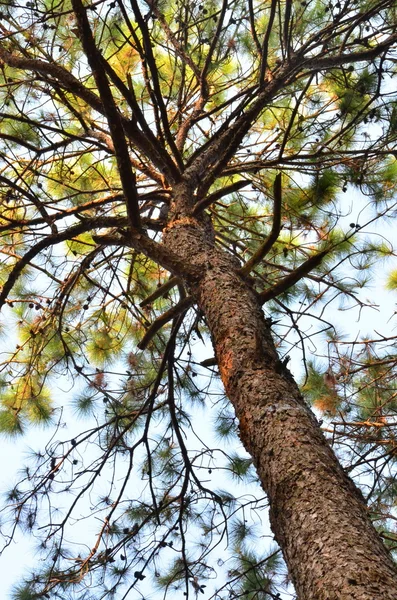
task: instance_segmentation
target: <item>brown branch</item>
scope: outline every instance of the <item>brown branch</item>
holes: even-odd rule
[[[13,267],[0,293],[0,309],[4,304],[11,290],[24,269],[42,250],[47,248],[50,246],[75,237],[88,230],[84,221],[60,233],[50,235],[42,239],[29,250],[26,253]]]
[[[188,54],[184,50],[171,29],[168,24],[164,16],[154,2],[145,0],[149,6],[151,11],[157,18],[167,37],[167,38],[174,48],[177,56],[179,56],[183,63],[187,64],[190,67],[196,78],[198,83],[199,83],[201,79],[200,72],[197,66]]]
[[[122,234],[117,234],[93,235],[93,240],[100,245],[121,245],[130,247],[143,254],[170,272],[179,277],[190,277],[198,280],[202,274],[199,268],[188,263],[178,255],[144,234],[139,230],[131,229]]]
[[[202,273],[198,268],[188,263],[173,252],[167,249],[138,230],[134,229],[129,232],[128,238],[123,236],[106,236],[93,235],[93,241],[100,244],[129,246],[153,260],[169,271],[181,275],[198,279]],[[0,293],[0,309],[5,303],[10,292],[26,266],[43,250],[64,241],[72,239],[81,234],[99,228],[119,227],[121,222],[126,220],[122,217],[96,217],[85,219],[81,222],[61,232],[50,235],[42,239],[29,250],[25,254],[13,267]]]
[[[152,323],[142,339],[137,345],[138,349],[144,350],[154,336],[165,324],[173,319],[192,306],[194,299],[189,296],[180,301],[177,305],[174,306],[159,317]]]
[[[319,71],[336,67],[355,62],[367,61],[372,60],[380,55],[391,46],[397,42],[397,33],[391,35],[385,40],[379,43],[373,48],[364,51],[340,54],[333,56],[326,56],[318,58],[315,57],[304,60],[301,56],[300,69],[311,69],[314,71]]]
[[[288,57],[289,57],[291,49],[291,43],[290,45],[291,37],[291,29],[293,18],[291,19],[292,0],[286,0],[285,7],[284,17],[283,32],[283,38],[284,48]]]
[[[163,296],[171,289],[179,283],[178,277],[172,276],[169,280],[159,287],[151,294],[142,301],[139,306],[143,308],[151,304],[157,299],[162,296]]]
[[[299,108],[302,102],[303,101],[315,75],[313,73],[308,79],[301,93],[298,98],[292,111],[291,116],[280,146],[278,159],[281,161],[284,153],[285,147],[288,141],[289,136]]]
[[[263,243],[239,271],[240,274],[244,275],[248,275],[253,268],[264,258],[275,242],[279,235],[281,227],[281,211],[282,193],[281,182],[282,174],[278,173],[274,181],[274,207],[272,228],[270,233]]]
[[[180,124],[176,138],[176,145],[179,150],[182,151],[189,131],[196,121],[198,121],[203,114],[203,110],[208,98],[209,87],[206,78],[207,72],[216,46],[219,41],[219,37],[222,31],[224,19],[227,8],[227,2],[224,0],[222,6],[221,12],[218,20],[216,32],[213,35],[209,50],[206,57],[204,65],[200,73],[194,62],[189,58],[186,62],[192,69],[200,86],[200,95],[195,103],[192,113]],[[164,26],[171,36],[174,36],[165,21]],[[175,43],[180,47],[179,43],[175,39]],[[157,10],[153,9],[155,14]]]
[[[1,132],[1,139],[4,140],[10,141],[16,143],[25,148],[36,154],[43,152],[40,148],[17,136],[12,135]]]
[[[152,48],[152,43],[146,22],[143,18],[138,4],[136,0],[129,0],[136,20],[142,36],[144,46],[145,60],[149,66],[152,79],[153,88],[157,107],[160,113],[161,121],[163,127],[165,138],[181,172],[184,168],[184,163],[178,148],[176,146],[169,125],[167,112],[164,101],[159,79],[159,74]]]
[[[108,196],[65,209],[49,216],[50,223],[56,222],[72,215],[76,215],[79,219],[83,218],[83,212],[94,209],[97,210],[109,203],[112,203],[118,200],[123,200],[124,196],[116,193]],[[30,219],[15,219],[7,218],[3,213],[2,219],[7,221],[7,225],[0,225],[0,232],[7,231],[16,228],[20,231],[26,228],[31,228],[37,225],[41,225],[44,223],[50,224],[46,217],[38,217]],[[127,217],[118,216],[111,219],[114,227],[117,222],[117,227],[128,227]],[[153,224],[150,219],[143,217],[143,223],[149,227]],[[12,184],[13,190],[18,188]],[[28,198],[30,197],[26,194]]]
[[[233,123],[228,125],[223,131],[216,134],[202,152],[198,153],[193,161],[186,170],[185,177],[191,179],[196,185],[200,185],[200,196],[202,196],[235,153],[252,124],[256,119],[266,104],[274,97],[277,92],[290,82],[290,76],[291,64],[279,70],[278,76],[268,82],[266,88],[256,96],[257,97],[248,108],[237,112],[237,117]],[[242,101],[242,107],[247,102],[247,98]]]
[[[131,227],[141,229],[141,223],[136,185],[136,177],[132,170],[127,143],[124,135],[124,131],[120,114],[113,97],[108,80],[103,67],[103,59],[98,50],[91,30],[84,6],[80,0],[72,0],[72,5],[77,21],[80,40],[93,74],[103,105],[115,151],[116,159],[127,208],[127,212]]]
[[[241,179],[233,183],[228,186],[222,188],[209,195],[196,203],[192,212],[193,215],[196,215],[206,208],[220,199],[225,196],[241,189],[252,183],[251,180]]]
[[[225,109],[236,105],[236,102],[240,99],[242,99],[239,105],[234,108],[227,118],[222,123],[222,124],[216,132],[216,136],[223,134],[242,111],[244,106],[250,102],[258,90],[258,85],[255,84],[247,87],[234,94],[218,105],[202,113],[200,119],[212,119],[212,123],[215,123],[217,115],[225,114]],[[209,137],[206,142],[203,142],[189,157],[186,161],[187,166],[193,164],[197,157],[201,155],[210,147],[213,142],[213,137]]]
[[[205,105],[205,99],[201,96],[195,103],[194,108],[192,112],[181,124],[177,132],[176,139],[176,146],[178,150],[182,152],[189,131],[196,121],[197,122],[204,113],[203,109]]]
[[[274,19],[276,14],[277,0],[272,0],[270,13],[266,31],[263,42],[261,50],[261,62],[259,80],[259,84],[263,85],[265,78],[266,71],[267,67],[268,49],[270,37],[272,31]]]
[[[331,56],[314,57],[306,59],[302,53],[292,55],[290,59],[278,68],[273,79],[267,81],[263,89],[257,94],[256,99],[243,111],[245,100],[241,102],[240,113],[233,124],[227,123],[227,126],[217,133],[202,151],[198,152],[192,162],[186,170],[185,177],[189,177],[198,185],[199,183],[203,194],[204,193],[233,156],[253,123],[266,105],[280,89],[285,88],[299,76],[309,76],[311,72],[320,71],[351,63],[370,60],[375,58],[397,41],[397,34],[393,34],[372,49],[354,53]]]
[[[0,112],[0,119],[9,119],[28,124],[41,129],[55,133],[64,135],[66,137],[70,138],[71,141],[79,140],[83,139],[82,138],[81,134],[74,134],[63,129],[59,127],[54,127],[48,124],[43,122],[39,122],[26,116],[27,115],[14,114],[7,112]],[[48,151],[45,149],[48,148],[50,152],[53,148],[57,148],[61,142],[56,142],[45,148],[38,148],[38,151],[41,153]],[[0,59],[2,50],[0,45]]]
[[[117,235],[113,234],[107,235],[94,235],[95,243],[111,246],[123,245],[134,249],[143,254],[178,277],[190,277],[194,279],[200,279],[202,272],[197,266],[188,263],[176,253],[142,233],[139,229],[130,229],[123,234]],[[99,225],[99,227],[106,227],[106,225]]]
[[[76,78],[72,74],[59,64],[50,63],[39,59],[28,58],[8,51],[0,44],[0,59],[10,66],[19,69],[36,72],[44,75],[48,75],[53,78],[62,83],[64,88],[74,93],[84,100],[90,106],[102,114],[104,114],[104,110],[100,99],[97,95],[87,88]]]
[[[304,262],[296,269],[278,283],[258,294],[259,299],[262,304],[274,298],[287,290],[291,287],[306,275],[313,269],[320,265],[323,259],[331,250],[327,249],[311,257]]]
[[[208,91],[208,85],[206,81],[206,76],[212,60],[213,54],[218,43],[224,27],[223,25],[226,13],[228,6],[227,0],[223,0],[222,6],[217,24],[216,30],[213,35],[210,43],[210,47],[207,54],[200,76],[199,80],[201,84],[201,96],[206,97]]]
[[[257,53],[259,57],[261,56],[262,52],[262,50],[260,42],[256,31],[255,24],[255,17],[254,13],[253,0],[248,0],[248,6],[250,22],[251,33],[255,44]]]
[[[216,357],[211,357],[200,362],[199,364],[204,367],[209,368],[207,367],[217,366],[218,364]]]
[[[28,71],[32,71],[45,77],[50,76],[50,81],[54,79],[60,83],[64,89],[79,97],[93,109],[106,117],[106,111],[100,98],[83,84],[66,69],[60,65],[33,58],[22,56],[8,51],[0,45],[0,61],[14,68]],[[147,136],[139,130],[134,122],[120,115],[125,132],[127,136],[150,160],[160,170],[167,169],[167,178],[171,181],[176,181],[179,177],[178,170],[166,151],[158,144],[155,146],[151,143]]]

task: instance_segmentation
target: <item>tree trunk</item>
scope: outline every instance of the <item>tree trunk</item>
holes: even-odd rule
[[[344,472],[322,433],[316,419],[306,404],[290,373],[280,361],[256,294],[236,272],[239,266],[235,258],[214,246],[203,223],[189,216],[181,216],[188,200],[185,191],[173,212],[173,219],[164,230],[163,243],[188,262],[199,266],[202,274],[200,280],[186,282],[204,314],[210,331],[223,384],[239,420],[241,440],[253,459],[261,482],[269,500],[271,527],[282,550],[299,599],[305,600],[397,600],[397,571],[388,552],[370,521],[362,495]]]

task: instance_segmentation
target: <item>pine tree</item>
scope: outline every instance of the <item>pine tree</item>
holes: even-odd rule
[[[84,3],[80,0],[33,0],[22,5],[13,0],[2,3],[0,54],[1,305],[4,329],[15,323],[17,342],[2,362],[0,431],[14,437],[34,426],[47,426],[49,442],[34,453],[19,482],[7,494],[4,512],[6,547],[19,527],[38,538],[43,567],[15,587],[14,598],[143,598],[154,589],[169,597],[276,599],[291,580],[299,600],[396,600],[397,575],[392,556],[396,539],[393,529],[395,430],[395,355],[384,346],[395,339],[380,335],[348,343],[327,320],[327,308],[337,300],[363,308],[362,290],[370,282],[371,270],[394,252],[390,244],[370,229],[393,216],[396,179],[397,98],[394,89],[397,35],[395,2],[359,0],[342,2],[302,1],[139,0]],[[313,319],[315,331],[327,330],[328,356],[308,361],[306,319]],[[74,416],[88,419],[72,424],[57,397],[59,381],[74,382]],[[288,367],[290,346],[301,350],[307,375],[299,388]],[[267,503],[277,547],[266,545],[257,527]],[[252,484],[253,494],[239,494],[238,481]],[[308,403],[324,414],[325,423],[318,422]],[[205,437],[213,422],[218,441]],[[330,447],[340,443],[339,462]],[[356,209],[357,190],[366,200]],[[227,489],[226,475],[237,483]],[[394,271],[387,285],[395,289]],[[283,581],[283,559],[289,576]],[[346,472],[363,487],[361,492]]]

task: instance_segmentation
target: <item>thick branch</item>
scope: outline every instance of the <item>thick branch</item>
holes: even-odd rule
[[[259,294],[259,299],[262,304],[274,298],[284,292],[295,284],[313,269],[320,265],[324,257],[331,251],[327,249],[311,257],[304,262],[296,269],[278,283]]]
[[[141,223],[138,199],[136,188],[136,177],[132,170],[127,143],[124,136],[124,132],[121,117],[114,100],[107,77],[103,68],[103,60],[96,47],[88,20],[85,9],[80,0],[72,0],[72,5],[76,16],[81,42],[94,76],[103,105],[108,123],[111,136],[114,146],[118,169],[124,194],[126,200],[127,212],[131,227],[141,228]]]
[[[38,59],[27,58],[10,52],[0,45],[0,60],[12,67],[23,70],[35,72],[45,77],[48,76],[58,81],[64,89],[84,100],[90,107],[102,115],[106,116],[106,112],[101,100],[98,96],[85,86],[75,77],[61,65],[51,63]],[[150,160],[160,171],[166,168],[168,180],[175,181],[179,176],[176,167],[167,153],[163,150],[159,144],[155,146],[150,143],[147,136],[142,133],[137,127],[135,123],[120,115],[124,130],[127,136]]]
[[[397,42],[397,33],[391,35],[385,40],[379,43],[373,48],[358,52],[339,54],[332,56],[325,56],[318,58],[315,57],[301,60],[301,69],[310,69],[314,71],[320,71],[355,62],[370,61],[379,56],[391,46]]]
[[[96,243],[131,247],[153,260],[169,271],[178,275],[185,275],[199,279],[201,273],[198,268],[189,264],[173,252],[145,235],[139,230],[131,230],[128,237],[119,236],[93,235],[93,241]],[[94,217],[83,221],[59,233],[50,235],[42,239],[29,250],[13,267],[0,293],[0,309],[4,304],[9,294],[25,267],[42,251],[61,242],[72,239],[83,233],[101,228],[119,227],[121,222],[125,222],[124,217]]]
[[[228,186],[224,187],[209,195],[203,199],[197,202],[193,210],[192,214],[197,215],[205,209],[223,197],[227,195],[237,191],[243,188],[252,183],[250,180],[245,179],[241,179],[233,183]]]
[[[39,59],[35,59],[27,58],[10,52],[0,45],[0,59],[9,66],[23,70],[36,72],[44,75],[48,75],[62,83],[64,88],[74,93],[84,100],[90,106],[102,114],[104,109],[100,100],[97,95],[87,88],[76,78],[68,71],[60,65],[43,61]]]
[[[128,246],[143,254],[170,272],[179,277],[185,276],[195,279],[199,279],[201,275],[200,270],[193,265],[189,264],[173,252],[169,250],[163,245],[142,234],[140,230],[131,229],[124,234],[126,235],[118,234],[92,235],[93,239],[96,243],[103,245]]]
[[[157,299],[163,296],[171,289],[179,283],[178,277],[173,276],[169,280],[159,287],[151,294],[142,301],[139,306],[143,308],[153,303]]]

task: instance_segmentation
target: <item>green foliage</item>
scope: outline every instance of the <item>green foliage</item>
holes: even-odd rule
[[[223,439],[226,441],[232,441],[235,437],[237,433],[237,424],[235,415],[232,412],[229,407],[226,407],[217,414],[216,420],[214,425],[214,429],[216,434],[221,440]]]
[[[235,453],[230,456],[229,468],[231,472],[232,477],[237,480],[241,480],[245,478],[249,477],[250,473],[249,472],[252,466],[252,459],[250,458],[243,457]]]
[[[251,525],[247,524],[246,520],[237,519],[231,523],[230,528],[230,533],[231,539],[236,548],[240,548],[244,544],[251,542],[255,539],[255,530]]]
[[[37,594],[34,590],[33,586],[29,584],[22,584],[15,587],[12,592],[11,596],[13,600],[37,600]]]
[[[7,436],[14,436],[19,435],[24,433],[24,429],[22,420],[21,415],[15,411],[9,410],[0,410],[0,432]]]
[[[74,400],[74,404],[75,412],[78,417],[83,418],[95,413],[96,401],[95,394],[82,393],[84,394],[77,396]]]
[[[265,598],[270,596],[274,591],[272,580],[275,574],[280,567],[280,558],[277,551],[270,552],[269,555],[261,559],[253,552],[238,552],[232,567],[229,572],[230,576],[238,577],[238,584],[234,587],[235,593],[251,599],[258,597],[259,594]],[[241,573],[243,576],[240,580]]]
[[[302,387],[306,399],[316,408],[320,411],[328,415],[334,415],[339,407],[342,399],[338,396],[337,378],[331,370],[324,370],[323,366],[312,361],[308,361],[305,381]]]
[[[397,289],[397,270],[394,270],[389,273],[388,278],[386,282],[386,288],[389,290],[393,290]]]
[[[314,177],[312,185],[307,192],[307,200],[310,205],[314,205],[317,207],[323,206],[329,203],[330,201],[335,200],[337,191],[339,191],[339,187],[341,182],[339,174],[333,170],[324,170],[319,175]]]

